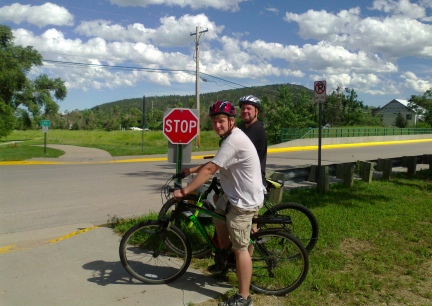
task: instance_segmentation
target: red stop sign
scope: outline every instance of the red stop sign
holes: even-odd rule
[[[163,133],[172,144],[187,144],[191,142],[195,138],[198,133],[198,119],[196,115],[189,109],[175,108],[170,111],[163,119]]]

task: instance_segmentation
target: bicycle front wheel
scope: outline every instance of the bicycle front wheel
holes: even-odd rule
[[[252,257],[253,272],[251,282],[251,288],[257,292],[269,295],[284,295],[298,288],[306,278],[309,267],[309,260],[307,252],[302,243],[286,231],[268,230],[263,230],[253,234],[254,246]]]
[[[151,220],[143,222],[132,227],[125,233],[121,240],[119,251],[121,262],[127,272],[135,278],[143,282],[153,284],[162,284],[170,282],[180,277],[187,269],[191,260],[191,247],[184,234],[176,226],[172,225],[167,229],[164,221]],[[182,250],[183,256],[179,256],[178,253],[172,251],[165,243],[167,239],[179,250]]]
[[[291,223],[284,225],[285,229],[295,237],[302,242],[309,254],[316,244],[318,240],[319,229],[318,228],[318,222],[312,211],[305,206],[297,203],[291,202],[287,202],[285,203],[281,203],[273,206],[268,210],[264,212],[263,216],[289,216],[291,219]],[[276,226],[280,227],[279,225]]]
[[[191,244],[192,248],[192,257],[201,258],[209,254],[212,250],[211,246],[203,235],[199,231],[196,226],[190,224],[190,221],[182,214],[178,214],[173,223],[184,232]],[[178,202],[172,198],[167,201],[162,207],[157,218],[161,220],[166,220],[170,217]],[[212,217],[207,215],[198,215],[198,219],[208,233],[214,232]],[[196,195],[187,195],[186,200],[195,205],[198,200]],[[203,207],[214,212],[214,208],[209,201],[202,200]],[[181,250],[172,249],[173,251],[177,251],[181,256]],[[191,209],[194,214],[195,210]]]

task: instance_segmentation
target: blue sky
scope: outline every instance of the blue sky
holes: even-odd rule
[[[330,1],[194,0],[65,0],[47,2],[35,0],[11,1],[0,0],[0,24],[8,25],[13,29],[16,45],[32,46],[41,53],[45,61],[44,66],[33,69],[29,76],[33,77],[43,73],[63,79],[68,89],[68,97],[59,103],[61,110],[87,109],[100,104],[122,99],[177,94],[195,94],[195,37],[196,27],[208,31],[199,36],[200,50],[201,93],[251,86],[288,83],[298,84],[312,89],[314,81],[326,80],[328,93],[340,86],[354,89],[367,106],[383,106],[395,98],[408,99],[412,95],[421,95],[432,86],[432,0],[334,0]]]

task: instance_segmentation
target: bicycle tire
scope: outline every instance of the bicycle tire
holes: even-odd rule
[[[286,231],[282,230],[262,230],[254,234],[255,247],[252,256],[252,263],[253,269],[251,283],[251,289],[261,294],[281,296],[293,291],[301,285],[306,278],[309,268],[309,261],[308,254],[302,243],[297,239]]]
[[[183,215],[179,215],[174,221],[173,223],[184,232],[190,243],[192,247],[192,256],[196,258],[201,258],[206,256],[211,253],[212,249],[207,241],[197,229],[193,226],[189,228],[189,220]],[[173,199],[169,199],[162,207],[159,213],[158,218],[159,220],[163,220],[168,218],[173,210],[176,206],[177,200]],[[199,216],[200,222],[205,228],[208,227],[208,232],[214,231],[213,222],[211,216],[207,216],[202,218]],[[190,201],[191,203],[195,203],[199,200],[196,195],[190,194],[183,199]],[[203,207],[209,210],[214,211],[213,205],[209,202],[202,199]],[[170,242],[168,240],[166,245],[170,246]],[[172,250],[176,251],[174,247]],[[183,255],[180,252],[179,255]]]
[[[121,240],[119,248],[119,253],[122,265],[131,276],[145,283],[152,284],[165,284],[175,280],[185,273],[191,262],[191,247],[184,234],[180,229],[173,225],[167,228],[165,222],[160,220],[150,220],[135,225],[128,230],[124,235]],[[164,243],[168,239],[180,249],[183,249],[184,256],[180,256]]]
[[[292,235],[302,242],[306,249],[309,254],[315,246],[318,240],[319,233],[319,229],[318,222],[312,211],[305,206],[301,204],[292,202],[287,202],[283,203],[277,204],[271,207],[271,211],[267,210],[262,214],[265,216],[288,216],[292,219],[292,224],[283,225]]]

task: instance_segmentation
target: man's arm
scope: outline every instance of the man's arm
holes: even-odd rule
[[[175,198],[179,198],[184,196],[183,193],[186,194],[190,193],[190,192],[195,190],[206,182],[218,171],[220,167],[214,163],[213,162],[209,162],[205,164],[198,167],[192,168],[190,168],[191,172],[188,174],[193,173],[195,173],[194,170],[198,171],[197,175],[194,178],[186,187],[182,189],[184,191],[176,190],[174,192],[174,196]]]

